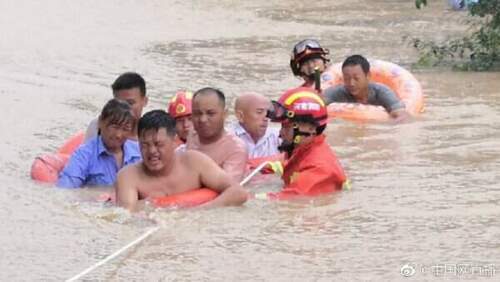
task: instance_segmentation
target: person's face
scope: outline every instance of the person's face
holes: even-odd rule
[[[260,99],[254,102],[244,106],[244,107],[238,115],[238,120],[249,134],[256,140],[257,140],[264,136],[267,129],[269,120],[266,116],[267,111],[271,106],[271,102],[265,99],[260,100]]]
[[[284,141],[282,142],[292,143],[293,141],[293,123],[289,122],[283,122],[281,125],[280,134],[280,138]]]
[[[299,122],[295,124],[295,125],[299,132],[308,133],[311,135],[309,136],[300,136],[300,140],[297,142],[300,144],[306,144],[312,141],[314,137],[316,134],[316,126],[310,123]]]
[[[192,117],[191,115],[187,115],[177,118],[176,119],[176,132],[178,136],[181,140],[186,140],[188,135],[190,131],[193,127]]]
[[[120,124],[112,123],[108,120],[103,120],[99,119],[99,126],[100,134],[102,138],[103,142],[108,150],[112,152],[120,149],[131,134],[133,129],[133,122],[131,121]]]
[[[125,89],[119,90],[114,93],[115,97],[118,99],[126,101],[131,107],[133,113],[137,120],[138,119],[142,116],[142,111],[145,106],[146,106],[147,102],[147,98],[146,96],[142,96],[142,94],[139,87],[134,87],[136,88]]]
[[[289,143],[293,143],[295,141],[294,138],[294,128],[296,128],[301,132],[308,133],[312,134],[309,136],[302,136],[301,135],[299,144],[310,142],[308,141],[312,140],[316,132],[316,127],[313,125],[309,123],[305,123],[301,122],[296,123],[288,122],[284,122],[281,127],[280,134],[281,139],[282,138],[283,142]]]
[[[364,93],[365,93],[368,88],[369,78],[368,74],[365,74],[361,66],[359,65],[354,65],[352,66],[347,66],[342,69],[344,84],[347,90],[355,97],[360,97]]]
[[[193,126],[197,133],[200,138],[205,139],[210,139],[215,137],[222,133],[224,127],[225,111],[219,99],[215,93],[207,93],[195,97],[192,102],[192,118]]]
[[[173,137],[168,135],[165,128],[161,128],[157,131],[154,129],[148,130],[142,133],[139,137],[139,143],[144,165],[149,171],[154,172],[159,172],[167,166],[171,161],[173,157],[175,148],[175,142]]]
[[[309,78],[313,78],[314,77],[315,69],[318,68],[321,74],[326,68],[325,61],[321,58],[309,58],[311,59],[307,59],[301,64],[300,69],[303,75]]]

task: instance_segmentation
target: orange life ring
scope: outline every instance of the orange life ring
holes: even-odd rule
[[[406,111],[413,116],[420,114],[424,109],[422,89],[420,84],[416,78],[407,70],[393,63],[381,60],[370,60],[370,65],[371,81],[381,83],[393,90],[404,103],[406,107]],[[330,118],[339,118],[356,121],[388,121],[390,117],[386,110],[381,106],[358,104],[360,103],[331,103],[328,107],[328,113]],[[333,65],[322,74],[322,89],[332,86],[343,84],[343,79],[341,67],[341,62]]]
[[[56,153],[48,154],[36,157],[31,167],[31,178],[37,181],[47,183],[53,183],[57,182],[59,172],[63,169],[72,153],[82,144],[84,137],[84,132],[79,132],[73,136],[58,149]]]
[[[215,191],[207,188],[200,188],[193,190],[189,191],[172,195],[152,198],[147,200],[155,206],[153,207],[160,208],[184,208],[193,207],[205,203],[214,199],[220,194]],[[102,202],[109,202],[116,203],[116,198],[114,193],[101,193],[96,199],[97,201]]]
[[[153,198],[149,200],[155,207],[167,208],[178,207],[184,208],[189,207],[193,207],[205,203],[214,199],[220,194],[213,190],[206,188],[201,188],[199,189],[193,190],[185,192],[167,196]]]

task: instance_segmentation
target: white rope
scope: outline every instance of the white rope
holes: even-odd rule
[[[240,185],[243,186],[249,182],[249,180],[259,172],[267,165],[269,164],[269,161],[265,161],[255,168],[255,170],[250,173],[247,177],[240,182]]]
[[[119,255],[125,251],[133,246],[138,244],[145,239],[153,234],[160,229],[160,225],[152,228],[147,231],[142,235],[136,239],[112,254],[90,267],[86,269],[82,272],[75,276],[65,281],[70,282],[75,281],[79,279],[85,275],[89,273],[100,266],[104,265],[106,263]],[[245,179],[240,182],[240,185],[243,186],[254,176],[269,163],[266,161],[258,166],[255,170],[250,173]]]
[[[158,230],[159,230],[160,226],[157,226],[150,229],[142,235],[136,239],[109,256],[90,267],[85,270],[79,274],[65,281],[68,282],[75,281],[90,272],[102,265],[106,263],[122,253],[123,252],[133,246],[139,243],[154,233]]]

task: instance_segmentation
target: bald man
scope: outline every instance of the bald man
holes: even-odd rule
[[[266,116],[267,110],[271,108],[271,103],[269,99],[262,95],[254,93],[248,93],[239,96],[235,102],[235,112],[238,122],[235,123],[232,128],[232,132],[244,141],[247,147],[249,159],[257,158],[268,157],[279,153],[278,148],[281,142],[279,135],[279,128],[272,128],[268,126],[268,119]]]

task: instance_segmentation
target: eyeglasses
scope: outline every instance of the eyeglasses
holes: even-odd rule
[[[271,101],[271,105],[272,105],[271,109],[268,109],[266,116],[268,118],[273,122],[280,122],[286,120],[286,119],[290,119],[294,117],[294,112],[292,111],[288,111],[283,105],[276,101]]]
[[[314,50],[316,49],[323,50],[318,41],[311,39],[306,39],[301,41],[295,45],[293,51],[295,56],[296,56],[302,53],[308,49],[312,49]]]

